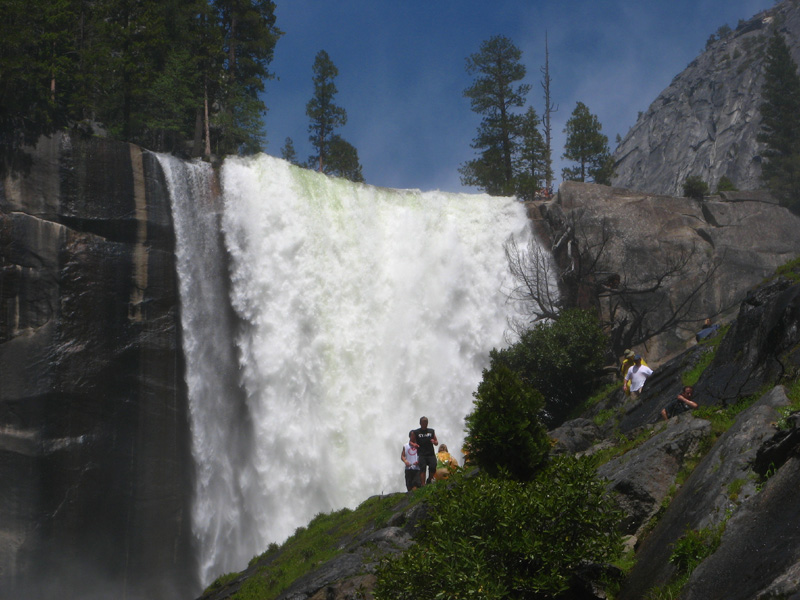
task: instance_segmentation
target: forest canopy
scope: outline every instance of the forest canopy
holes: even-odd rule
[[[103,131],[115,138],[139,144],[157,151],[169,151],[192,156],[256,152],[263,146],[265,104],[258,98],[265,81],[274,77],[268,69],[276,43],[282,32],[275,27],[274,2],[267,0],[6,0],[0,4],[0,22],[4,23],[0,57],[0,150],[4,164],[23,145],[33,143],[38,137],[68,126],[92,133]]]

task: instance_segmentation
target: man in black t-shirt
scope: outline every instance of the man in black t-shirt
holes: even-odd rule
[[[438,441],[434,429],[428,428],[428,420],[424,415],[420,420],[420,428],[415,431],[418,447],[421,486],[431,482],[436,471],[437,462],[436,453],[434,446],[438,446]]]

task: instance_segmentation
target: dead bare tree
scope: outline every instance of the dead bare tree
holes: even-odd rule
[[[624,349],[640,345],[657,336],[682,325],[696,322],[706,316],[698,313],[698,303],[703,289],[711,280],[725,257],[714,260],[700,271],[694,264],[702,258],[696,246],[674,248],[649,257],[644,265],[623,259],[612,260],[612,245],[624,257],[629,254],[629,248],[619,247],[619,238],[607,218],[592,219],[585,210],[570,212],[562,228],[563,234],[553,245],[552,254],[532,239],[523,250],[513,239],[506,243],[505,252],[515,285],[507,295],[521,310],[521,317],[511,324],[514,331],[520,333],[542,319],[557,319],[559,311],[565,308],[576,307],[595,310],[609,336],[612,350],[617,355]]]
[[[543,114],[542,123],[545,136],[546,154],[545,161],[546,165],[545,172],[546,189],[552,194],[553,171],[552,166],[552,138],[551,117],[552,113],[557,111],[558,107],[551,102],[551,80],[549,68],[549,50],[547,33],[546,31],[545,42],[545,65],[540,70],[543,76],[541,83],[544,94],[545,108]]]
[[[698,304],[703,289],[713,277],[722,262],[722,257],[713,261],[697,276],[689,279],[690,266],[700,258],[696,245],[687,248],[681,248],[663,253],[655,270],[645,274],[633,272],[626,266],[616,286],[599,285],[597,289],[597,295],[609,333],[612,347],[618,353],[623,349],[645,344],[648,340],[681,326],[696,322],[707,315],[700,314]]]
[[[512,330],[518,335],[538,321],[557,318],[561,305],[561,296],[559,290],[559,273],[549,252],[539,244],[532,236],[524,248],[520,248],[515,238],[511,237],[504,245],[505,252],[510,272],[516,284],[508,293],[509,300],[517,306],[521,316],[512,320],[509,324]]]

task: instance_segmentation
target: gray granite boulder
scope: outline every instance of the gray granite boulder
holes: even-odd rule
[[[687,460],[697,454],[703,439],[710,434],[710,422],[696,419],[688,412],[652,430],[652,437],[637,448],[601,466],[598,470],[598,475],[609,480],[608,489],[612,491],[625,515],[620,530],[625,534],[636,535],[640,528],[658,511]]]
[[[759,448],[775,434],[774,424],[779,417],[778,408],[789,404],[783,386],[778,386],[759,400],[755,405],[740,414],[733,425],[720,438],[691,474],[637,553],[637,561],[626,581],[620,596],[621,600],[642,598],[649,588],[666,585],[675,572],[675,567],[669,560],[676,541],[689,529],[697,530],[722,524],[738,506],[756,493],[756,478],[751,470]],[[728,598],[732,596],[711,594],[704,597]],[[720,570],[720,576],[731,577],[735,574]],[[744,599],[753,596],[736,596]]]
[[[578,302],[598,308],[608,320],[615,309],[608,291],[620,286],[646,290],[658,276],[666,273],[670,265],[682,258],[687,261],[682,268],[666,278],[651,292],[635,295],[637,310],[646,316],[645,326],[654,330],[676,313],[681,315],[680,321],[636,349],[652,364],[657,364],[681,352],[692,344],[706,317],[724,321],[733,317],[747,293],[789,260],[800,255],[800,217],[778,205],[751,201],[731,202],[699,201],[584,183],[565,182],[553,200],[539,205],[538,212],[543,217],[538,226],[548,232],[544,237],[552,247],[555,260],[565,272],[583,268],[575,258],[587,250],[592,256],[604,247],[594,270],[593,291],[585,286],[579,290],[566,289],[565,293],[575,295]],[[636,318],[618,308],[617,317]]]

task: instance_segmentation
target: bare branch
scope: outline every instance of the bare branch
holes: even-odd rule
[[[563,226],[564,234],[554,243],[553,254],[559,256],[558,263],[533,239],[524,250],[512,239],[504,245],[509,268],[516,285],[507,296],[524,309],[522,318],[512,326],[518,332],[543,319],[557,319],[561,308],[573,306],[595,309],[610,336],[613,350],[618,353],[623,349],[643,344],[654,337],[687,323],[699,321],[704,315],[696,313],[703,289],[711,281],[725,257],[718,258],[701,271],[694,266],[704,258],[694,245],[659,252],[644,263],[614,259],[610,256],[612,246],[620,253],[619,238],[607,218],[592,218],[585,209],[571,212]],[[622,247],[623,257],[628,249]]]
[[[510,272],[516,284],[507,294],[508,300],[519,307],[522,317],[511,323],[512,328],[518,332],[529,328],[531,324],[543,320],[557,318],[560,307],[560,299],[557,280],[558,274],[549,253],[532,236],[524,249],[520,248],[513,235],[503,244]]]

